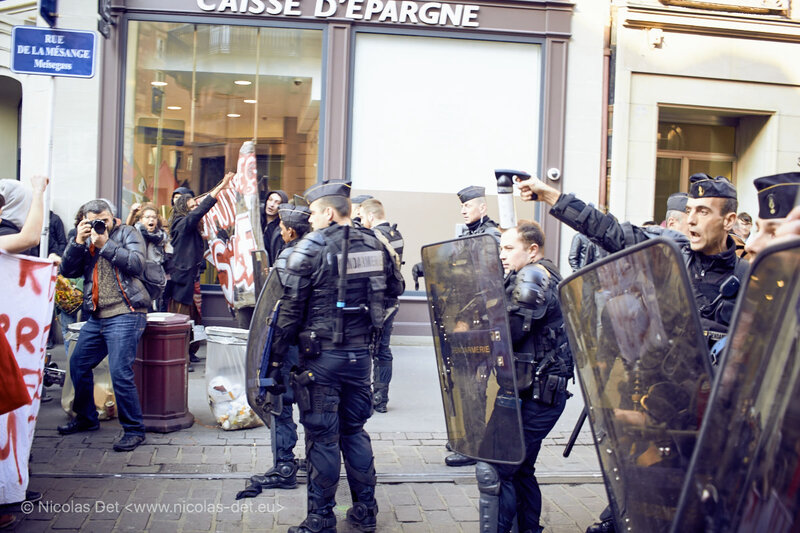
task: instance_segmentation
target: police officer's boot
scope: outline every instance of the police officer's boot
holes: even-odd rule
[[[375,382],[373,385],[374,392],[373,393],[373,404],[375,412],[386,413],[388,410],[387,403],[388,405],[388,394],[389,386],[388,384]]]
[[[273,468],[269,470],[263,475],[255,475],[250,477],[251,483],[258,484],[264,489],[271,489],[275,488],[288,489],[296,488],[297,484],[296,475],[298,468],[298,464],[296,460],[289,462],[278,462]]]
[[[445,465],[453,467],[468,466],[475,465],[477,461],[458,452],[455,452],[445,457]]]
[[[599,521],[591,525],[586,529],[586,533],[613,533],[616,531],[612,512],[609,506],[599,515]]]
[[[346,517],[349,523],[355,528],[363,532],[373,532],[376,530],[377,524],[376,516],[378,512],[378,507],[376,502],[372,508],[361,502],[355,502],[351,508],[347,510]]]
[[[293,526],[288,529],[288,533],[336,533],[336,519],[334,515],[324,516],[316,514],[310,513],[302,523],[298,526]]]
[[[499,507],[500,479],[498,473],[494,467],[484,462],[477,462],[475,471],[479,492],[479,517],[480,523],[479,528],[482,533],[497,533]]]
[[[392,375],[392,360],[379,360],[375,359],[373,370],[373,405],[376,412],[383,413],[387,413],[388,395],[389,385]]]

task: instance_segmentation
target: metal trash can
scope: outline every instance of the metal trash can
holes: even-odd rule
[[[250,407],[247,399],[245,371],[248,330],[225,327],[206,327],[207,340],[206,363],[206,388],[212,415],[223,430],[243,429],[260,426],[263,422]]]
[[[143,417],[143,421],[146,431],[165,433],[187,428],[194,424],[194,416],[188,411],[188,378],[187,374],[188,350],[191,328],[189,318],[185,315],[170,313],[148,313],[147,318],[147,325],[139,344],[134,364],[135,382],[139,394]]]
[[[110,372],[108,358],[106,357],[93,369],[94,381],[94,398],[99,420],[107,420],[116,417],[116,410],[115,397]],[[67,327],[68,331],[65,340],[70,341],[70,347],[67,358],[65,377],[61,398],[61,405],[65,412],[71,416],[76,416],[72,408],[75,392],[70,373],[69,362],[77,344],[81,329],[86,321],[69,324]]]

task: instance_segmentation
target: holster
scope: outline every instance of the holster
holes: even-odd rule
[[[294,367],[290,373],[290,382],[294,395],[294,399],[301,413],[311,410],[311,400],[309,386],[315,380],[312,372],[308,370],[304,370]]]
[[[298,343],[301,360],[306,360],[315,359],[320,356],[322,349],[320,341],[315,331],[307,330],[298,334]]]
[[[551,374],[547,374],[543,376],[535,375],[531,390],[531,398],[538,403],[545,405],[551,406],[555,404],[558,393],[566,390],[567,386],[567,378]]]

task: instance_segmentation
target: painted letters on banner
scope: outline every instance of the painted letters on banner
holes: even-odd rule
[[[51,261],[25,256],[8,254],[0,249],[0,277],[3,281],[3,297],[0,301],[0,324],[15,356],[33,402],[0,416],[0,504],[18,502],[24,500],[28,482],[28,462],[39,408],[46,343],[49,333],[53,307],[57,269]]]
[[[215,266],[223,293],[229,305],[235,309],[255,305],[254,273],[251,252],[264,247],[260,221],[255,146],[249,141],[243,144],[240,150],[236,174],[231,181],[230,187],[220,192],[217,197],[217,203],[204,217],[201,225],[203,237],[207,239],[209,247],[204,256]],[[231,237],[226,241],[217,236],[220,229],[224,230]]]

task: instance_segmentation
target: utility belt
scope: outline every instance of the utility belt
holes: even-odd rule
[[[329,339],[319,337],[315,331],[311,330],[302,331],[298,336],[298,343],[300,355],[302,360],[307,360],[314,359],[320,356],[323,350],[338,350],[358,348],[367,348],[371,346],[374,341],[373,334],[363,334],[359,335],[345,336],[344,342],[337,344]]]
[[[555,404],[560,393],[569,394],[567,390],[568,378],[554,374],[535,375],[531,386],[519,392],[520,398],[534,401],[541,404],[551,406]]]

